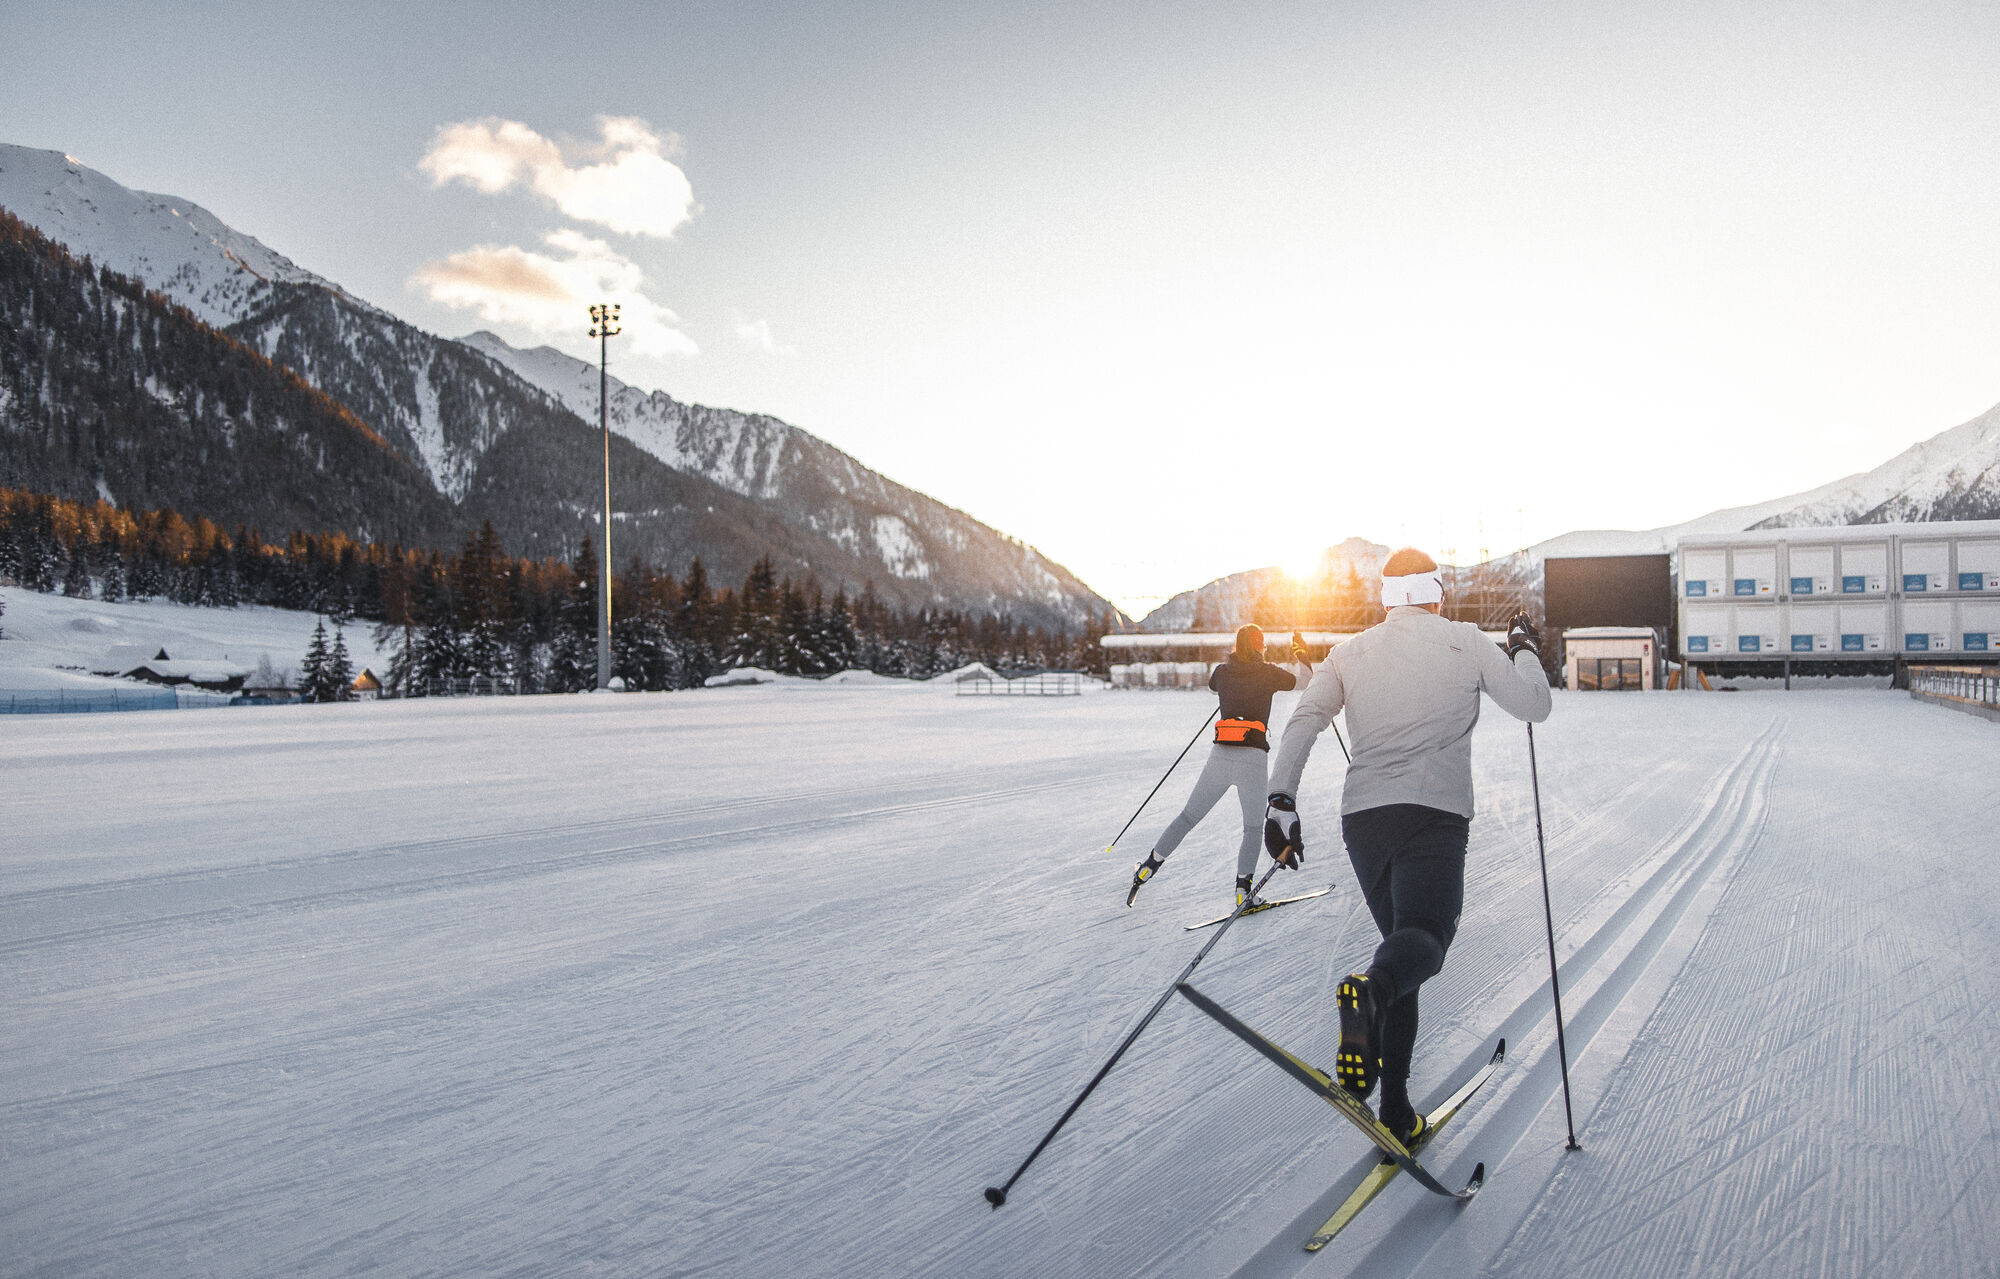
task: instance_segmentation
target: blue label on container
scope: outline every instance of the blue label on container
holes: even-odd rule
[[[1793,577],[1790,582],[1790,589],[1793,594],[1812,594],[1814,587],[1814,579],[1807,577]]]
[[[1970,652],[1981,652],[1988,651],[1988,633],[1965,633],[1962,638],[1964,650]]]
[[[1905,642],[1904,646],[1907,651],[1929,651],[1929,634],[1920,634],[1910,633],[1905,635]]]
[[[1709,641],[1707,636],[1689,636],[1686,640],[1686,650],[1691,653],[1706,653],[1709,649]]]
[[[1756,583],[1754,579],[1735,579],[1733,583],[1733,594],[1737,596],[1752,596],[1756,594]]]
[[[1928,583],[1926,575],[1920,574],[1904,574],[1903,579],[1903,590],[1907,593],[1920,593],[1926,591]]]
[[[1841,639],[1841,649],[1845,652],[1857,652],[1864,651],[1864,637],[1860,634],[1842,634]]]
[[[1980,573],[1962,573],[1958,575],[1959,584],[1958,589],[1962,591],[1978,591],[1984,588],[1984,575]]]
[[[1842,576],[1842,593],[1866,593],[1866,580],[1864,576]]]
[[[1707,582],[1703,580],[1691,580],[1686,583],[1686,594],[1690,597],[1705,597],[1707,593]]]
[[[1740,635],[1738,639],[1738,652],[1761,652],[1761,638],[1753,635]]]
[[[1795,634],[1790,637],[1792,652],[1813,652],[1814,638],[1811,634]]]

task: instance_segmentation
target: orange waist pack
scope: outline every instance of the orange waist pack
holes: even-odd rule
[[[1260,721],[1241,719],[1220,719],[1216,725],[1214,742],[1228,744],[1263,744],[1266,740],[1266,725]]]

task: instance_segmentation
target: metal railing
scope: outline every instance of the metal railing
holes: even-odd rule
[[[956,696],[1081,696],[1081,677],[1075,674],[1045,673],[1011,679],[970,679],[959,682],[956,687]]]
[[[2000,667],[1921,666],[1910,668],[1908,678],[1911,694],[2000,710]]]

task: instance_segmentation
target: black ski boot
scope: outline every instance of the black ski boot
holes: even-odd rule
[[[1150,850],[1147,857],[1135,867],[1127,900],[1128,908],[1132,905],[1141,886],[1151,878],[1163,865],[1163,860]]]
[[[1373,1091],[1381,1072],[1381,1042],[1387,1002],[1379,998],[1380,989],[1375,971],[1371,969],[1368,974],[1351,974],[1340,982],[1337,996],[1341,1025],[1341,1039],[1335,1073],[1335,1081],[1355,1096],[1365,1100]]]
[[[1256,898],[1253,891],[1253,877],[1249,875],[1241,875],[1235,879],[1235,904],[1240,907],[1254,908],[1262,904],[1261,900]]]
[[[1414,1110],[1408,1097],[1406,1081],[1397,1081],[1386,1077],[1381,1080],[1382,1095],[1379,1104],[1379,1117],[1382,1124],[1394,1134],[1407,1150],[1414,1151],[1429,1134],[1429,1125],[1426,1116]],[[1384,1162],[1394,1162],[1384,1154]]]

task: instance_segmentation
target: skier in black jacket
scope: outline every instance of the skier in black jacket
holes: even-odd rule
[[[1308,686],[1312,677],[1302,636],[1294,632],[1290,652],[1299,674],[1263,660],[1265,641],[1260,627],[1246,624],[1237,631],[1234,652],[1210,674],[1209,687],[1219,695],[1220,711],[1210,755],[1182,811],[1169,823],[1145,859],[1134,868],[1127,906],[1193,827],[1234,787],[1242,810],[1242,835],[1238,853],[1235,902],[1241,906],[1251,891],[1255,861],[1260,847],[1266,790],[1267,724],[1274,694]]]

